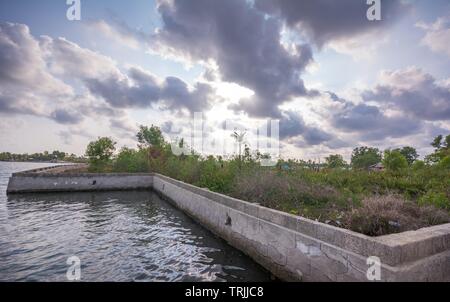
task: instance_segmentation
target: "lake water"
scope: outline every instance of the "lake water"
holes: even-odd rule
[[[66,274],[70,266],[67,262],[68,257],[77,256],[81,264],[81,281],[270,281],[270,274],[246,256],[196,223],[184,214],[150,192],[141,191],[121,192],[67,193],[30,194],[6,196],[7,183],[11,173],[52,165],[31,163],[10,163],[0,162],[0,281],[67,281]]]

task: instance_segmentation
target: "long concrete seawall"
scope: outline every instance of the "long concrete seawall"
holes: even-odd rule
[[[151,189],[216,234],[228,241],[231,245],[244,252],[279,278],[289,281],[367,281],[367,271],[376,274],[377,266],[367,261],[368,257],[378,257],[381,262],[380,273],[381,281],[450,281],[450,224],[442,225],[409,232],[378,237],[370,237],[250,203],[206,190],[157,174],[98,174],[52,173],[50,169],[45,173],[26,172],[13,174],[8,185],[8,193],[64,191],[81,191]]]
[[[126,190],[152,189],[153,174],[145,173],[138,174],[136,173],[131,174],[123,173],[107,173],[103,174],[95,173],[77,173],[78,165],[63,166],[44,168],[28,171],[13,174],[9,181],[7,190],[7,194],[20,193],[53,192],[93,191]],[[67,173],[74,169],[74,173]]]

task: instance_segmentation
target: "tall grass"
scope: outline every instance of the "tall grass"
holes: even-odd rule
[[[275,209],[317,220],[334,225],[351,229],[369,235],[380,235],[407,230],[411,230],[426,226],[450,221],[449,217],[450,203],[450,170],[437,166],[425,166],[415,169],[409,168],[400,173],[374,172],[339,169],[324,169],[319,171],[291,163],[289,169],[283,169],[281,165],[274,167],[261,167],[257,160],[234,158],[227,160],[210,156],[206,157],[191,155],[173,156],[169,150],[140,150],[136,151],[125,149],[115,158],[112,169],[117,172],[137,172],[152,171],[204,188]]]

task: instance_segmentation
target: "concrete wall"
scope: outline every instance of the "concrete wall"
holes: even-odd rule
[[[111,173],[105,174],[79,173],[58,173],[61,167],[53,169],[40,169],[19,173],[13,174],[9,181],[7,189],[7,194],[18,193],[54,192],[89,191],[127,190],[152,189],[153,174],[126,174],[122,173],[116,174]]]
[[[366,274],[369,267],[366,261],[369,256],[379,257],[381,261],[381,281],[450,281],[450,224],[442,225],[404,233],[372,238],[353,232],[235,199],[168,178],[162,175],[144,174],[52,174],[50,170],[43,174],[29,173],[18,173],[13,175],[8,186],[8,193],[59,191],[80,191],[142,189],[153,189],[164,198],[237,248],[244,252],[281,279],[291,281],[367,281]]]
[[[366,276],[369,266],[366,261],[369,256],[378,256],[381,261],[381,281],[450,281],[450,224],[432,227],[416,231],[373,238],[353,232],[249,203],[180,182],[161,175],[155,175],[153,182],[153,189],[176,206],[184,211],[235,247],[243,251],[281,279],[291,281],[368,281]]]

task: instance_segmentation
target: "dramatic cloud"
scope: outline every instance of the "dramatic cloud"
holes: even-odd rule
[[[31,114],[43,116],[49,115],[41,99],[48,100],[55,98],[69,98],[73,93],[72,88],[52,75],[47,69],[45,57],[38,40],[34,39],[27,26],[19,24],[7,23],[0,22],[0,112]]]
[[[420,28],[426,31],[426,36],[422,39],[422,43],[430,48],[433,52],[444,53],[450,57],[450,17],[444,18],[438,18],[434,24],[428,24],[421,22],[415,25]]]
[[[442,120],[450,120],[450,85],[444,83],[440,83],[431,75],[424,72],[420,69],[415,67],[411,67],[403,70],[391,71],[385,71],[381,73],[380,82],[373,90],[364,91],[363,96],[364,100],[376,102],[382,106],[395,110],[400,110],[402,113],[407,114],[421,120],[435,121]]]
[[[306,125],[301,115],[295,112],[289,111],[284,111],[280,120],[280,139],[284,140],[301,136],[305,142],[309,145],[318,145],[324,142],[330,141],[332,139],[332,135],[316,127],[312,126]]]
[[[336,111],[332,113],[331,124],[336,128],[342,131],[358,134],[360,140],[364,141],[379,140],[385,139],[389,137],[396,138],[413,134],[421,129],[422,123],[418,121],[402,116],[388,116],[379,109],[378,107],[362,104],[355,105],[351,103],[346,103],[340,111]]]
[[[105,101],[115,107],[122,108],[145,108],[155,103],[159,103],[163,109],[175,111],[185,109],[191,112],[203,111],[209,109],[211,96],[214,90],[207,84],[197,83],[191,90],[185,82],[175,77],[168,77],[162,81],[150,73],[138,67],[132,67],[128,69],[128,75],[113,76],[103,79],[94,78],[85,80],[86,85],[92,94],[102,97]]]
[[[63,124],[75,124],[79,123],[83,119],[78,112],[71,111],[63,109],[58,109],[54,111],[53,111],[50,116],[57,122]]]
[[[253,90],[255,94],[252,98],[242,102],[232,109],[243,110],[251,116],[266,117],[264,116],[280,117],[279,105],[295,96],[302,96],[310,94],[305,87],[300,77],[301,73],[312,60],[312,51],[308,45],[300,44],[295,44],[289,52],[280,42],[281,23],[277,19],[269,18],[253,7],[249,1],[234,0],[222,1],[201,0],[189,1],[173,0],[175,1],[159,1],[158,9],[162,18],[163,25],[153,38],[160,51],[165,53],[170,52],[197,61],[208,62],[212,59],[216,64],[223,81],[236,83]]]
[[[320,47],[329,41],[348,38],[368,32],[379,31],[397,20],[400,16],[400,12],[407,7],[400,1],[381,0],[381,12],[382,20],[378,22],[372,22],[367,19],[367,11],[369,7],[366,0],[321,0],[309,1],[287,0],[256,0],[255,4],[257,8],[271,15],[275,15],[283,18],[290,28],[294,28],[309,37],[311,41]]]
[[[74,93],[74,89],[56,76],[63,74],[77,77],[86,76],[98,76],[99,72],[93,70],[101,70],[111,72],[110,64],[103,63],[101,56],[89,51],[82,49],[75,44],[63,39],[52,39],[45,36],[38,39],[34,38],[25,24],[0,23],[0,112],[20,114],[27,114],[49,118],[60,124],[77,124],[83,120],[83,115],[90,111],[91,106],[86,106],[85,102]],[[82,110],[81,106],[85,106]]]
[[[429,137],[450,128],[450,79],[436,78],[432,75],[448,77],[446,55],[450,56],[450,23],[448,18],[439,18],[431,24],[419,23],[414,27],[415,21],[431,18],[428,14],[411,15],[391,31],[386,30],[403,16],[416,4],[406,0],[392,1],[382,0],[382,22],[369,22],[366,17],[368,6],[366,0],[156,0],[156,9],[160,16],[160,20],[148,19],[153,13],[133,15],[126,14],[103,21],[83,21],[90,33],[81,35],[78,29],[64,33],[67,38],[32,35],[26,24],[0,23],[0,116],[31,115],[46,118],[59,124],[56,132],[68,143],[75,139],[82,141],[110,133],[130,145],[134,144],[137,123],[151,120],[156,126],[159,122],[164,133],[173,137],[184,137],[190,130],[191,112],[202,112],[212,126],[211,136],[231,136],[221,127],[225,120],[232,120],[236,129],[250,129],[268,118],[279,119],[281,145],[308,157],[338,149],[340,153],[349,153],[351,146],[374,143],[381,148],[404,144],[421,146],[429,145]],[[427,73],[416,67],[382,72],[374,86],[369,84],[378,68],[398,68],[408,63],[425,65]],[[424,50],[417,38],[434,52],[415,60]],[[104,39],[95,40],[99,35],[107,36],[121,45],[108,45]],[[195,68],[181,71],[180,61]],[[342,53],[365,61],[356,63]],[[108,57],[95,49],[101,49],[114,57]],[[92,136],[85,132],[83,127],[93,130]],[[140,66],[155,66],[155,69],[145,69]],[[311,87],[333,91],[321,92]],[[314,63],[313,50],[318,52]],[[381,45],[386,46],[385,52],[380,51]],[[37,26],[37,32],[47,27]],[[79,45],[93,45],[91,49]],[[313,72],[311,64],[318,68]]]
[[[158,101],[160,97],[160,88],[156,78],[149,74],[145,73],[145,81],[143,76],[144,72],[139,71],[140,77],[134,77],[134,69],[131,69],[129,77],[121,74],[117,75],[111,75],[110,77],[102,79],[98,78],[86,79],[85,83],[91,93],[96,96],[102,97],[103,99],[114,107],[121,108],[129,108],[133,107],[138,108],[144,108],[148,107],[153,103]]]
[[[85,79],[98,78],[102,78],[121,75],[120,71],[117,67],[115,61],[108,57],[80,46],[63,38],[55,38],[55,39],[45,36],[41,38],[41,47],[42,51],[45,55],[45,59],[50,70],[53,74],[67,76],[71,78]]]
[[[208,84],[197,83],[191,88],[183,81],[172,76],[161,80],[149,72],[137,67],[129,67],[124,74],[111,58],[85,48],[63,38],[54,38],[43,36],[38,39],[32,36],[27,25],[8,23],[0,23],[0,112],[20,114],[29,114],[49,118],[60,124],[78,124],[86,116],[92,117],[103,116],[107,118],[124,116],[123,108],[147,108],[156,103],[165,109],[176,111],[184,109],[188,111],[202,111],[208,108],[213,90]],[[65,78],[73,84],[77,79],[97,100],[89,96],[81,97],[75,93],[75,88],[64,82]],[[112,126],[119,126],[116,121]]]
[[[206,74],[227,82],[232,82],[253,90],[255,95],[229,107],[234,110],[242,111],[254,117],[282,117],[278,105],[298,96],[316,96],[318,91],[308,91],[300,77],[307,65],[313,61],[312,50],[308,44],[290,43],[289,48],[281,39],[283,23],[307,35],[313,43],[320,46],[329,41],[334,41],[335,48],[346,53],[353,53],[356,44],[358,49],[366,49],[372,38],[367,39],[367,34],[363,40],[364,46],[351,38],[369,33],[379,32],[399,18],[401,10],[405,10],[407,6],[401,1],[382,1],[382,22],[370,22],[366,16],[369,7],[365,1],[346,0],[338,1],[325,0],[315,1],[284,1],[266,0],[246,1],[236,0],[222,1],[200,0],[189,1],[175,0],[158,0],[158,8],[163,24],[154,35],[131,29],[124,22],[114,19],[109,22],[102,21],[92,22],[91,26],[114,39],[134,45],[143,43],[164,56],[171,54],[189,61],[202,62],[207,66],[214,62],[218,72],[207,70]],[[364,51],[360,53],[371,53]]]

